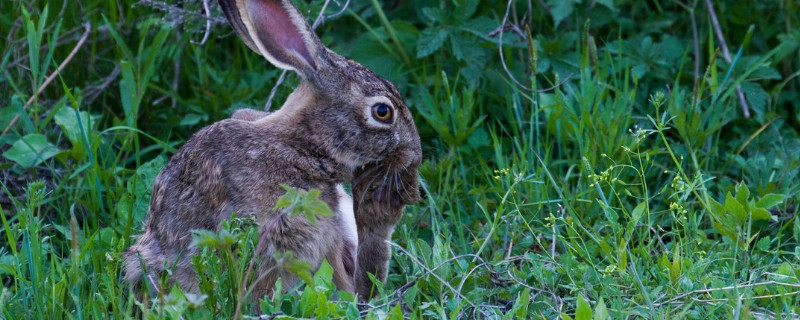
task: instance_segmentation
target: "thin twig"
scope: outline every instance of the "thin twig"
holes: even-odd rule
[[[506,11],[502,22],[501,23],[501,27],[499,27],[498,44],[498,51],[500,58],[502,66],[508,77],[518,86],[523,89],[527,91],[532,91],[537,93],[541,93],[553,90],[561,86],[573,76],[573,74],[570,74],[561,81],[552,87],[535,91],[530,88],[526,86],[516,79],[508,68],[503,51],[503,36],[506,24],[508,23],[508,18],[513,0],[509,0],[507,4]]]
[[[728,63],[732,63],[732,60],[719,23],[715,12],[712,4],[710,0],[705,0],[706,4],[712,24],[714,30],[723,52],[723,56]],[[748,119],[750,116],[749,108],[742,90],[741,85],[737,85],[736,89],[740,102],[742,108],[743,116]],[[729,67],[732,68],[733,64]]]
[[[271,88],[269,96],[264,108],[265,111],[270,111],[272,107],[272,102],[274,98],[278,88],[282,85],[288,72],[288,70],[283,70],[280,76],[273,87]]]
[[[56,40],[55,46],[57,47],[61,45],[75,41],[75,38],[71,36],[80,31],[81,27],[77,27],[65,32],[58,37],[60,38]],[[26,53],[21,56],[8,64],[7,68],[10,69],[17,65],[23,61],[29,59],[28,53]],[[19,48],[16,50],[23,50],[28,48],[23,45],[16,45],[12,42],[8,42],[11,48]],[[39,51],[45,51],[49,50],[49,44],[45,43],[39,47]],[[14,52],[15,54],[18,52]]]
[[[323,23],[324,19],[324,15],[325,11],[331,0],[326,0],[323,4],[323,5],[316,18],[311,27],[314,31],[321,24]]]
[[[347,0],[343,6],[342,5],[341,10],[335,13],[329,15],[325,17],[326,20],[329,19],[335,18],[343,14],[346,10],[349,5],[351,0]]]
[[[34,94],[29,99],[23,107],[24,111],[35,101],[38,96],[55,78],[61,71],[73,58],[86,41],[91,30],[91,21],[84,24],[85,31],[76,45],[66,58],[57,68],[52,74],[50,74]],[[3,131],[0,135],[1,137],[8,133],[17,122],[20,116],[17,114]]]
[[[211,25],[211,14],[208,3],[208,0],[204,0],[202,1],[206,19],[206,26],[203,38],[201,40],[199,43],[192,40],[191,43],[197,45],[204,45],[209,37]]]
[[[504,55],[503,50],[503,40],[504,28],[501,27],[500,29],[498,41],[498,50],[502,66],[506,73],[515,84],[524,89],[529,91],[532,90],[517,80],[510,71],[507,66]],[[508,18],[513,0],[509,0],[507,4],[506,10],[502,21],[501,26],[505,26],[507,24]]]
[[[89,86],[84,89],[84,104],[89,105],[103,92],[104,92],[106,88],[110,86],[113,81],[118,77],[121,71],[121,68],[119,64],[117,64],[110,74],[103,79],[100,85],[94,86],[93,85]]]

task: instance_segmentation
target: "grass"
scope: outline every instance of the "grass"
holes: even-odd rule
[[[420,169],[424,199],[407,209],[393,236],[391,270],[379,296],[363,306],[333,287],[328,265],[313,274],[288,255],[281,258],[307,282],[300,290],[255,302],[246,297],[245,275],[259,236],[248,218],[234,218],[216,232],[197,233],[195,241],[204,250],[193,262],[204,275],[198,292],[165,291],[138,298],[121,279],[121,252],[132,242],[147,211],[153,178],[182,143],[203,126],[226,117],[239,107],[263,108],[280,73],[240,43],[214,10],[206,43],[202,2],[105,1],[0,1],[0,131],[19,118],[0,139],[2,186],[0,201],[0,314],[4,318],[242,318],[266,314],[289,318],[540,318],[589,319],[622,318],[800,318],[800,132],[798,121],[800,76],[800,9],[794,1],[712,3],[731,53],[730,63],[723,56],[704,3],[604,1],[511,2],[477,1],[353,1],[344,13],[326,20],[317,31],[333,49],[368,66],[398,84],[415,116],[426,159]],[[325,1],[295,1],[305,15],[315,17]],[[293,75],[275,92],[279,104],[299,80]],[[741,89],[752,117],[744,118],[737,88]],[[341,10],[331,2],[327,14]],[[496,32],[506,19],[510,27]]]

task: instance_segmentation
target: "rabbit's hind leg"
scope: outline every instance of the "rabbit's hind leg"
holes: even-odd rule
[[[253,286],[253,298],[257,299],[267,295],[271,296],[277,279],[281,277],[283,292],[289,291],[300,283],[300,278],[292,271],[290,266],[296,266],[292,260],[302,260],[310,265],[312,274],[318,269],[323,259],[330,250],[331,244],[332,219],[323,216],[317,220],[315,225],[311,225],[303,215],[295,216],[281,215],[261,227],[261,233],[266,232],[266,242],[261,251],[257,253],[259,257]]]

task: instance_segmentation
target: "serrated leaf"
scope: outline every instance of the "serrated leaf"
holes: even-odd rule
[[[10,149],[3,153],[4,157],[18,164],[23,167],[28,168],[36,166],[62,152],[59,148],[47,141],[46,136],[39,134],[28,134],[15,142]]]
[[[422,58],[430,55],[440,49],[446,40],[448,33],[448,29],[437,27],[431,27],[422,31],[419,36],[417,42],[417,58]]]
[[[613,11],[616,11],[616,9],[614,5],[613,0],[596,0],[594,1],[608,8]]]
[[[765,91],[761,85],[751,82],[747,81],[740,84],[747,101],[752,108],[757,112],[763,114],[767,105],[769,98],[769,94]]]
[[[431,22],[441,22],[445,20],[444,14],[443,13],[439,8],[433,7],[426,7],[421,9],[422,15],[422,16],[427,18]]]
[[[292,202],[291,196],[287,194],[283,194],[285,195],[280,196],[276,202],[275,207],[275,208],[279,209],[280,208],[285,208],[291,206]]]
[[[474,35],[486,41],[497,43],[499,40],[499,36],[493,37],[488,36],[496,29],[499,22],[484,16],[479,16],[467,22],[460,26],[459,25],[459,30],[465,31]],[[524,47],[524,42],[519,40],[517,37],[509,37],[503,36],[504,44],[518,43],[518,47]],[[506,32],[505,35],[510,34]]]
[[[550,8],[550,12],[552,17],[554,21],[554,25],[557,29],[558,26],[564,19],[572,14],[574,10],[574,0],[548,0],[547,4]]]
[[[452,16],[458,21],[463,21],[471,17],[475,12],[477,8],[479,1],[477,0],[463,0],[455,3],[455,8]]]
[[[331,209],[328,205],[328,204],[321,200],[313,200],[309,205],[309,210],[321,216],[325,216],[330,217],[334,215],[333,211]]]
[[[775,194],[771,193],[763,196],[755,205],[756,207],[761,208],[768,209],[782,203],[786,196],[782,194]]]
[[[759,250],[764,251],[768,251],[771,240],[769,236],[767,236],[765,237],[760,239],[756,244],[756,246]]]
[[[762,66],[753,71],[748,78],[762,80],[766,79],[773,80],[778,80],[783,79],[781,75],[776,69],[766,66]]]
[[[479,67],[483,65],[485,54],[484,50],[470,35],[463,33],[455,33],[450,36],[450,40],[453,54],[459,61],[467,62],[468,64],[479,64]]]

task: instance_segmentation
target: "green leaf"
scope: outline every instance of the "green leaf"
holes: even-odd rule
[[[528,312],[528,307],[530,303],[530,288],[525,288],[522,293],[518,296],[513,309],[516,309],[514,313],[517,319],[522,319],[527,318]]]
[[[604,320],[610,317],[605,303],[603,298],[601,297],[598,303],[595,308],[594,313],[593,320]]]
[[[613,0],[596,0],[594,1],[608,8],[613,11],[616,11],[616,9],[614,5]]]
[[[300,259],[295,259],[290,253],[286,255],[289,257],[285,259],[289,261],[285,265],[285,269],[295,274],[303,280],[309,286],[314,283],[312,276],[310,271],[312,270],[311,265],[305,261]]]
[[[641,202],[633,209],[632,214],[632,222],[634,223],[638,223],[641,219],[643,217],[645,209],[646,209],[646,202]]]
[[[768,251],[771,240],[769,236],[767,236],[765,237],[760,239],[756,244],[756,246],[759,250],[764,251]]]
[[[422,15],[423,17],[427,18],[431,22],[441,22],[445,20],[446,19],[445,15],[439,8],[433,7],[426,7],[421,9]]]
[[[154,181],[159,173],[167,163],[167,158],[163,155],[155,158],[141,165],[136,171],[136,175],[128,180],[126,187],[129,195],[133,200],[132,212],[127,212],[127,208],[120,212],[133,214],[134,225],[140,225],[144,219],[148,211],[151,198]],[[118,207],[125,205],[127,203],[119,203]],[[127,220],[127,214],[122,217]]]
[[[711,210],[714,215],[719,218],[722,219],[723,216],[725,212],[725,210],[724,206],[720,203],[713,199],[709,199],[710,207]]]
[[[334,285],[332,281],[333,273],[332,267],[330,265],[327,260],[323,260],[323,261],[313,278],[314,287],[315,287],[317,291],[329,291],[335,289]]]
[[[592,319],[592,311],[591,307],[588,302],[584,299],[582,295],[578,295],[577,300],[577,307],[575,316],[575,320],[588,320]]]
[[[742,205],[737,200],[737,199],[732,196],[729,191],[726,196],[726,200],[724,205],[726,210],[732,217],[735,221],[733,222],[737,225],[741,225],[745,222],[747,217],[747,213]]]
[[[431,27],[426,29],[421,32],[417,41],[417,58],[422,58],[430,55],[440,49],[446,40],[448,33],[448,29],[444,28],[436,27]]]
[[[775,69],[766,65],[761,65],[754,70],[749,76],[750,79],[755,79],[762,80],[766,79],[773,80],[778,80],[782,79],[781,74]]]
[[[217,234],[208,230],[198,229],[192,231],[192,246],[202,247],[217,248],[221,246],[221,242]]]
[[[796,218],[795,219],[793,229],[793,235],[796,242],[800,242],[800,219]],[[798,256],[798,259],[800,259],[800,256]],[[797,247],[800,248],[800,246]]]
[[[58,149],[55,145],[51,144],[44,135],[38,134],[28,134],[15,142],[10,149],[3,153],[4,157],[18,164],[23,167],[28,168],[36,166],[62,152],[62,150]]]
[[[482,47],[476,42],[474,38],[467,33],[453,33],[450,38],[453,55],[460,61],[478,64],[477,68],[480,67],[484,64],[485,53]]]
[[[316,225],[316,215],[325,216],[333,216],[334,214],[326,202],[318,198],[322,192],[317,189],[312,189],[308,191],[302,190],[285,185],[281,185],[287,192],[278,199],[274,208],[278,210],[288,208],[291,216],[303,215],[312,225]]]
[[[574,0],[548,0],[547,4],[550,8],[550,12],[553,18],[554,22],[554,26],[557,28],[561,21],[572,14],[574,10]]]
[[[736,194],[735,199],[747,209],[747,204],[748,200],[750,197],[750,193],[749,189],[744,182],[738,183],[735,190]]]
[[[205,120],[206,117],[203,116],[198,114],[193,113],[189,113],[184,116],[181,120],[179,124],[181,126],[191,126],[200,123],[200,121]]]
[[[63,107],[58,109],[54,117],[56,123],[73,146],[72,154],[75,158],[80,160],[85,158],[87,155],[85,151],[85,143],[89,141],[88,134],[92,129],[91,119],[89,113],[85,111],[80,112],[71,107]]]
[[[400,303],[395,303],[394,307],[393,307],[389,316],[386,320],[404,320],[405,318],[403,315],[402,309],[400,307]]]
[[[786,196],[782,194],[776,194],[770,193],[763,196],[755,205],[756,207],[761,208],[768,209],[782,203]]]
[[[742,91],[745,96],[747,101],[754,111],[763,114],[768,103],[769,98],[769,94],[760,84],[748,81],[746,81],[741,83],[741,87]]]
[[[91,131],[92,125],[89,113],[85,111],[77,112],[79,111],[69,106],[63,107],[58,110],[54,117],[55,121],[73,145],[81,144],[84,139],[88,140],[88,137],[83,133]]]
[[[751,212],[753,221],[764,220],[769,220],[773,218],[769,211],[763,208],[753,208]]]
[[[479,1],[477,0],[464,0],[459,2],[455,2],[455,8],[452,16],[458,21],[463,21],[471,17],[475,12],[477,8]]]

